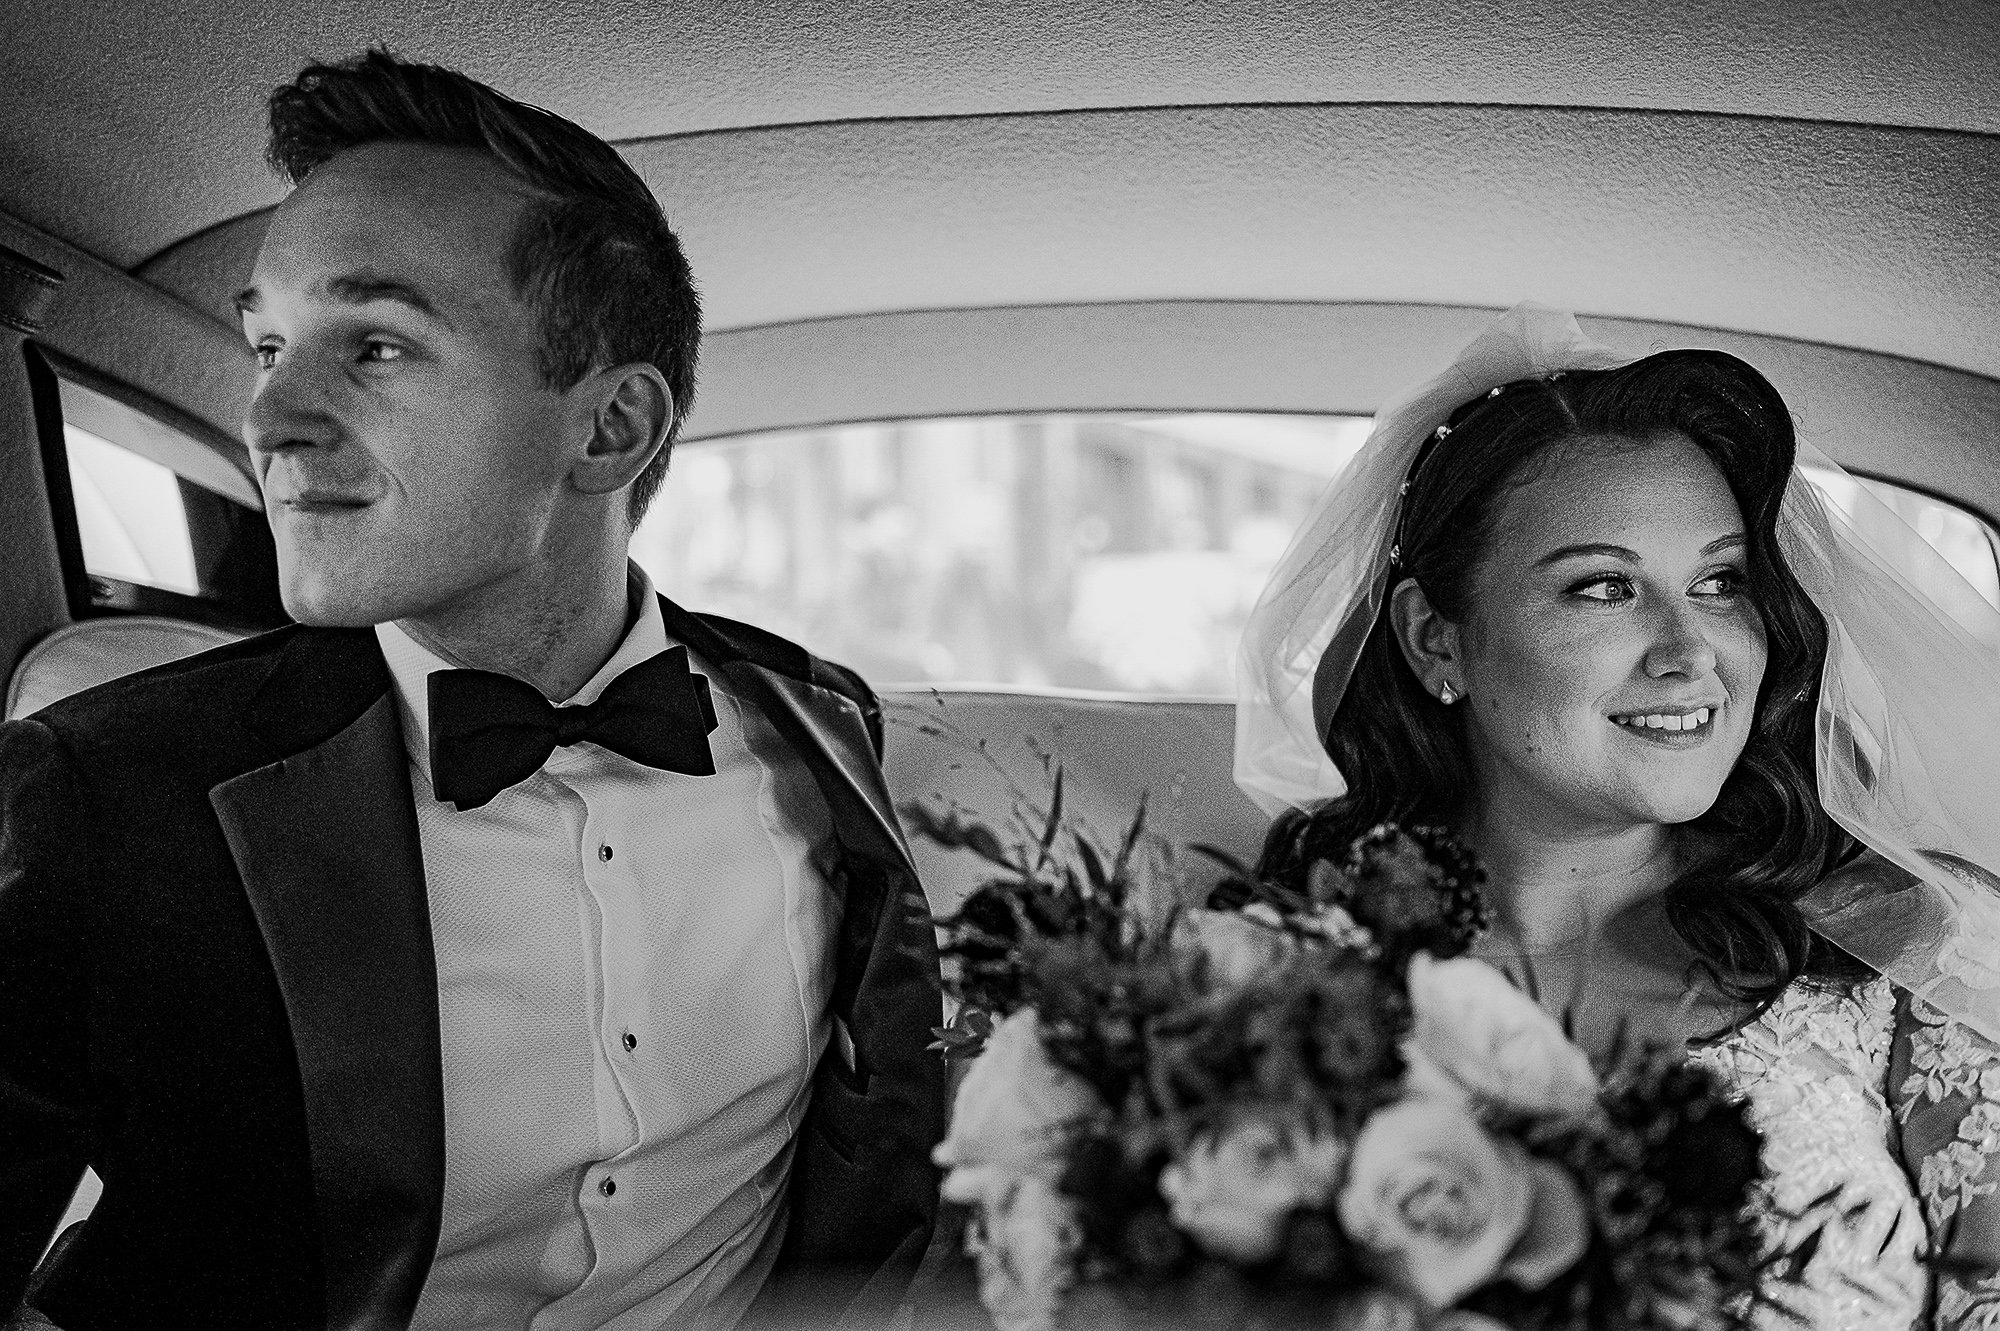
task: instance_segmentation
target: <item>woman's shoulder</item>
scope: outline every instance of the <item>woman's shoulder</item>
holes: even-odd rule
[[[1844,1073],[1879,1085],[1887,1073],[1887,1062],[1897,1027],[1898,993],[1886,979],[1872,975],[1862,979],[1834,981],[1802,976],[1788,985],[1768,1005],[1714,1045],[1724,1063],[1758,1065],[1771,1072],[1780,1064],[1798,1064],[1830,1071],[1833,1065]]]

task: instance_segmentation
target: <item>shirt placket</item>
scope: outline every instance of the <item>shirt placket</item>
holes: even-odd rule
[[[594,1256],[591,1271],[574,1294],[620,1283],[631,1275],[631,1240],[636,1230],[630,1207],[635,1190],[625,1176],[646,1136],[645,1117],[633,1085],[633,1062],[651,1034],[644,1028],[645,930],[627,826],[623,825],[586,768],[596,756],[585,750],[559,754],[546,770],[582,808],[582,826],[575,851],[580,887],[586,898],[584,915],[593,925],[585,947],[594,1009],[588,1014],[594,1035],[593,1088],[599,1143],[598,1159],[587,1167],[579,1183],[578,1205]]]

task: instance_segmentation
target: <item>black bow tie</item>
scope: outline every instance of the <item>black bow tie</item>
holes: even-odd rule
[[[434,796],[465,810],[483,806],[501,791],[533,775],[557,746],[588,740],[647,766],[692,775],[713,775],[715,769],[707,737],[717,724],[708,679],[690,672],[687,648],[676,646],[620,673],[595,702],[583,707],[554,707],[533,686],[509,676],[475,669],[446,669],[429,674],[429,756]]]

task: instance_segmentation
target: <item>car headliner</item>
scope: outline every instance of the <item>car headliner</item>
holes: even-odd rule
[[[186,370],[139,372],[142,389],[225,431],[248,384],[248,359],[223,328],[279,186],[260,162],[262,96],[312,58],[340,58],[371,42],[453,65],[614,139],[661,197],[698,270],[713,334],[691,437],[871,416],[1063,408],[1369,410],[1400,383],[1431,368],[1491,310],[1528,297],[1625,322],[1592,326],[1631,345],[1723,344],[1772,369],[1817,441],[1844,460],[2000,511],[2000,258],[2000,49],[1988,0],[1893,7],[1639,0],[1465,1],[1445,8],[1342,0],[1026,0],[1008,5],[735,1],[704,6],[547,0],[500,15],[472,0],[272,7],[218,0],[200,11],[127,3],[1,11],[0,210],[20,222],[0,237],[53,237],[203,312],[197,388]],[[77,307],[58,348],[116,378],[126,367],[85,344],[121,321]],[[155,321],[182,327],[181,305],[128,294]]]

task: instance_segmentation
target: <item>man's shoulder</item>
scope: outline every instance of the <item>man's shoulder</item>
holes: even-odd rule
[[[310,746],[349,721],[389,685],[373,632],[291,625],[119,678],[72,695],[32,714],[26,721],[53,737],[79,763],[157,771],[184,771],[210,778],[219,770],[271,760]]]
[[[238,709],[269,674],[273,663],[300,631],[293,625],[233,642],[127,675],[72,694],[32,714],[33,719],[62,734],[81,737],[109,729],[123,731],[133,727],[182,726],[210,718],[219,710]]]

